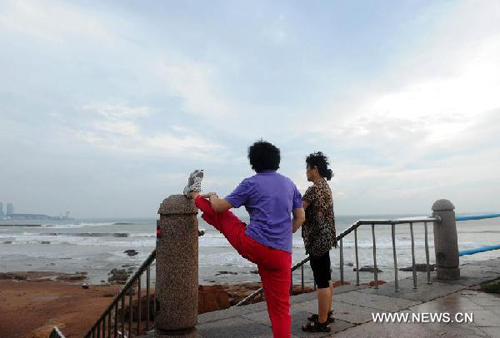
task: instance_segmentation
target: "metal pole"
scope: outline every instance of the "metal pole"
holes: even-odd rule
[[[121,298],[121,324],[122,336],[126,335],[125,334],[125,294],[123,294]]]
[[[398,292],[399,290],[398,279],[398,267],[396,251],[395,234],[395,223],[391,224],[392,239],[393,255],[394,266],[395,280],[395,292]]]
[[[356,270],[356,286],[358,286],[360,285],[359,268],[359,261],[358,246],[358,242],[357,229],[356,227],[354,231],[355,241],[355,252]]]
[[[112,316],[112,311],[110,310],[108,314],[108,338],[111,338],[111,336],[112,328],[111,330],[112,324],[111,318]]]
[[[138,313],[137,320],[137,335],[140,335],[141,317],[141,277],[139,277],[138,282],[138,294],[137,298],[138,300],[137,309]]]
[[[116,302],[115,308],[115,312],[114,329],[114,338],[117,338],[118,336],[118,302]]]
[[[301,283],[302,293],[304,293],[305,289],[304,273],[304,265],[302,265],[301,268]]]
[[[431,284],[430,269],[429,258],[429,254],[428,235],[428,229],[427,222],[424,222],[425,236],[425,242],[426,260],[426,264],[427,280],[427,284]]]
[[[375,289],[378,289],[378,272],[376,256],[376,248],[375,229],[375,224],[371,224],[372,226],[372,232],[373,246],[373,250],[374,268],[374,277]]]
[[[416,289],[417,287],[417,277],[415,259],[415,246],[414,241],[413,224],[414,223],[410,222],[410,227],[411,241],[412,261],[413,282],[413,288]]]
[[[133,328],[132,329],[133,315],[133,284],[129,290],[129,329],[129,336],[132,336]]]
[[[150,311],[150,268],[148,265],[146,276],[146,297],[147,295],[146,304],[146,316],[147,314],[146,323],[146,331],[149,331]]]
[[[340,242],[340,271],[341,285],[345,284],[344,283],[344,265],[343,248],[343,240],[341,237]]]

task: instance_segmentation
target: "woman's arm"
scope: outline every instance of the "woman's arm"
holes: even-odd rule
[[[211,192],[211,193],[206,194],[202,195],[203,197],[208,198],[214,211],[218,213],[221,213],[226,211],[232,208],[233,206],[227,201],[218,197],[216,193]]]
[[[293,209],[293,226],[292,230],[294,234],[300,227],[301,227],[305,220],[305,212],[303,208]]]

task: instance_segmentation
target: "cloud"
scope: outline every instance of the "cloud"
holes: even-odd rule
[[[151,108],[147,107],[129,107],[123,103],[110,101],[112,102],[106,103],[97,103],[85,105],[82,110],[88,112],[98,114],[110,119],[117,118],[125,118],[146,117],[151,115]]]
[[[172,90],[183,98],[185,109],[190,113],[208,118],[219,120],[231,116],[234,112],[229,102],[220,92],[216,92],[216,88],[220,88],[215,80],[217,72],[214,67],[204,63],[191,61],[187,58],[174,60],[173,58],[163,61],[159,66],[159,72],[171,90]]]
[[[76,37],[84,37],[107,44],[111,44],[116,41],[116,37],[92,14],[81,9],[59,1],[53,1],[42,4],[36,1],[17,0],[5,2],[3,10],[0,14],[0,25],[5,29],[16,31],[37,39],[40,39],[59,44],[70,42]]]
[[[143,157],[171,157],[191,159],[201,159],[205,161],[215,161],[226,148],[217,142],[192,132],[185,128],[174,126],[167,132],[146,133],[140,126],[141,119],[147,119],[150,115],[151,107],[132,107],[124,104],[114,105],[109,103],[99,104],[94,103],[90,105],[84,105],[82,111],[87,114],[91,112],[97,117],[83,130],[76,132],[77,138],[96,147]]]

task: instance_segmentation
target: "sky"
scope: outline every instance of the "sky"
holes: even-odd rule
[[[146,1],[48,1],[0,0],[0,201],[13,203],[17,213],[42,213],[56,216],[69,210],[73,217],[154,217],[163,198],[180,193],[193,169],[205,169],[204,190],[228,195],[244,178],[253,175],[247,157],[248,146],[262,138],[281,148],[280,173],[291,178],[303,194],[310,184],[305,177],[305,156],[321,150],[329,157],[335,177],[330,181],[337,215],[383,214],[430,214],[433,202],[444,197],[452,201],[458,213],[500,211],[500,1]]]

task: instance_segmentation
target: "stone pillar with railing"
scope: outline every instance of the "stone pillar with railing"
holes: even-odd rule
[[[438,216],[441,220],[434,223],[434,239],[436,266],[438,280],[459,280],[460,276],[458,242],[454,205],[448,200],[442,199],[435,202],[432,207],[433,212],[433,216]]]
[[[188,199],[182,195],[171,195],[162,202],[158,212],[160,216],[158,232],[156,268],[156,290],[157,307],[155,317],[155,337],[197,337],[195,325],[198,317],[198,231],[197,210],[192,199]]]

